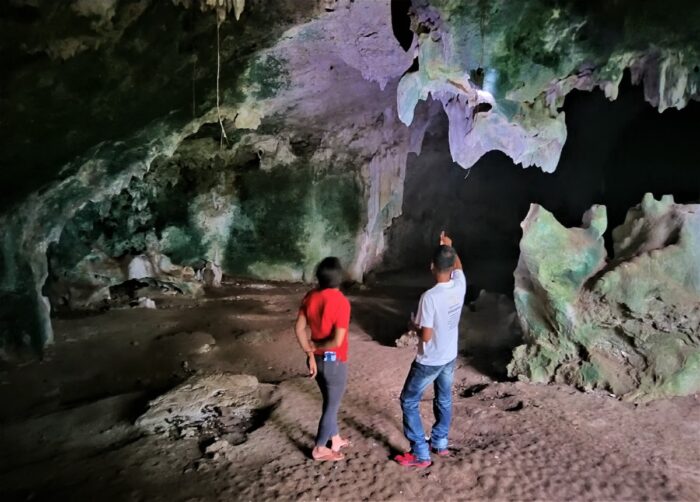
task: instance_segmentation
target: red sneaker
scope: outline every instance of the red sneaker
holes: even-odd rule
[[[426,468],[432,465],[432,462],[429,460],[420,460],[411,453],[407,451],[407,453],[396,455],[394,458],[395,461],[401,465],[407,467]]]
[[[442,449],[434,448],[429,442],[431,452],[441,457],[446,457],[450,456],[450,451],[446,448]]]

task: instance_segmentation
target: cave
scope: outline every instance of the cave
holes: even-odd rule
[[[246,0],[11,0],[0,5],[0,139],[0,452],[1,500],[409,500],[699,500],[697,453],[700,385],[700,169],[696,147],[700,108],[700,4],[692,0],[589,2],[570,0]]]

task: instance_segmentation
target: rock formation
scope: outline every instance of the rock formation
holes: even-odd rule
[[[398,121],[395,106],[396,81],[412,61],[391,33],[389,1],[341,2],[329,13],[314,2],[248,3],[239,23],[193,12],[191,2],[152,2],[136,7],[116,1],[107,12],[77,11],[61,3],[42,13],[30,3],[17,2],[18,13],[33,18],[32,30],[46,34],[45,22],[76,23],[76,44],[49,35],[41,44],[11,48],[21,62],[25,50],[47,55],[49,61],[33,69],[32,81],[58,82],[48,102],[30,107],[31,93],[7,103],[5,117],[17,125],[6,136],[11,144],[27,145],[27,132],[66,131],[63,103],[70,99],[81,100],[86,114],[79,143],[54,134],[57,145],[43,145],[52,159],[30,157],[37,150],[25,147],[4,152],[3,163],[27,163],[50,174],[28,178],[14,196],[42,188],[1,216],[3,260],[2,296],[11,307],[0,319],[3,342],[32,344],[39,348],[52,340],[49,303],[42,290],[48,277],[47,252],[70,250],[70,261],[57,265],[67,269],[89,254],[92,245],[106,239],[112,258],[144,252],[146,239],[155,238],[177,265],[189,265],[200,259],[223,265],[225,271],[273,279],[308,279],[318,258],[331,253],[341,257],[357,280],[382,255],[383,231],[400,212],[406,155],[417,152],[431,112],[427,106],[418,125],[409,129]],[[155,26],[185,26],[179,45],[191,47],[191,55],[159,51],[156,60],[122,53],[126,45],[138,53],[162,44]],[[123,85],[101,86],[106,92],[84,95],[81,70],[97,62],[104,78]],[[21,88],[22,72],[12,72],[12,88]],[[21,21],[9,20],[10,28],[20,34]],[[40,130],[23,125],[26,120],[41,122]],[[211,41],[219,38],[220,50],[211,51]],[[83,16],[94,21],[89,29],[81,24]],[[221,74],[220,93],[214,83],[219,69]],[[136,100],[129,98],[133,88],[139,88]],[[104,128],[99,117],[112,117]],[[206,10],[219,3],[204,2]],[[41,108],[41,118],[30,115]],[[224,11],[235,3],[224,2]]]
[[[700,390],[700,205],[679,205],[668,195],[657,201],[648,193],[641,204],[629,210],[625,223],[613,231],[614,257],[608,261],[602,238],[607,225],[605,207],[595,206],[585,215],[583,228],[565,228],[544,208],[534,204],[522,225],[521,257],[515,273],[515,300],[526,343],[516,348],[509,370],[511,375],[538,382],[558,381],[584,388],[603,388],[630,399],[650,399],[655,397],[690,394]]]
[[[547,172],[555,171],[567,134],[562,108],[564,96],[574,89],[589,90],[599,86],[610,99],[615,99],[625,70],[630,69],[633,82],[644,85],[646,100],[661,111],[670,107],[683,108],[689,100],[700,97],[700,43],[690,27],[700,18],[700,6],[694,1],[648,2],[582,3],[571,0],[547,1],[417,0],[412,3],[412,29],[417,35],[417,69],[403,76],[398,89],[399,115],[404,123],[411,124],[415,105],[430,96],[440,101],[450,121],[450,148],[454,161],[468,169],[489,150],[500,150],[525,167],[537,165]]]
[[[236,435],[238,442],[245,439],[245,432],[250,426],[256,411],[271,404],[271,393],[275,386],[259,383],[254,376],[219,373],[193,377],[150,402],[147,411],[137,419],[136,426],[147,434],[163,434],[178,438],[210,434],[221,435]]]
[[[212,262],[207,262],[205,266],[201,271],[202,279],[207,287],[220,287],[222,282],[222,272],[221,267]]]
[[[45,294],[55,271],[68,270],[98,251],[113,261],[145,252],[150,240],[178,266],[194,266],[210,260],[227,272],[269,279],[308,280],[318,259],[329,254],[339,255],[356,281],[379,262],[385,247],[385,231],[401,212],[407,155],[420,152],[422,137],[441,105],[450,120],[449,141],[453,158],[467,168],[489,149],[503,150],[517,162],[553,171],[566,136],[561,101],[570,90],[600,87],[613,99],[624,70],[629,67],[634,81],[644,85],[648,101],[659,109],[682,106],[698,95],[697,1],[675,0],[676,6],[625,1],[607,7],[570,0],[519,2],[495,1],[413,0],[410,18],[392,19],[391,0],[281,1],[208,0],[65,2],[11,1],[3,12],[1,52],[6,59],[0,133],[8,147],[0,149],[0,185],[7,188],[1,203],[0,343],[31,344],[39,349],[52,340],[49,302]],[[414,32],[400,44],[391,28],[406,21]]]

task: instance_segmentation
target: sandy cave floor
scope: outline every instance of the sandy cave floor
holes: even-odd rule
[[[431,469],[408,471],[389,460],[393,453],[405,449],[398,398],[414,350],[392,347],[420,293],[414,288],[355,290],[349,293],[353,305],[350,382],[341,412],[341,429],[354,442],[343,463],[317,464],[308,458],[320,411],[320,392],[305,375],[304,359],[290,329],[304,286],[233,282],[197,301],[175,298],[160,302],[157,310],[131,309],[55,319],[57,342],[42,360],[0,369],[0,500],[454,500],[463,499],[530,500],[700,500],[700,396],[690,396],[637,405],[622,402],[601,392],[582,393],[566,387],[496,381],[474,368],[487,366],[474,354],[460,358],[455,378],[451,457],[435,459]],[[275,384],[273,409],[249,432],[247,440],[216,459],[204,455],[200,438],[178,439],[143,435],[132,425],[150,400],[196,372],[224,371],[256,375],[260,381]],[[214,336],[216,348],[203,354],[195,353],[207,337],[204,332]],[[430,394],[423,401],[426,425],[432,420]]]

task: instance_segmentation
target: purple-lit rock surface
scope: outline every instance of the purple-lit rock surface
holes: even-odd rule
[[[63,109],[52,105],[69,99],[82,100],[84,109],[112,120],[87,126],[85,152],[71,151],[78,143],[59,139],[66,126],[51,128],[58,146],[43,145],[59,161],[70,158],[53,181],[48,177],[41,194],[28,196],[0,218],[3,230],[3,295],[13,307],[0,326],[14,342],[39,346],[51,341],[50,305],[43,291],[44,285],[72,274],[78,264],[97,249],[109,259],[143,253],[148,242],[153,242],[179,266],[200,266],[205,260],[218,264],[224,271],[277,280],[310,280],[317,260],[329,254],[340,256],[353,279],[361,280],[364,273],[382,258],[385,231],[401,210],[406,156],[419,152],[424,132],[437,108],[426,105],[410,128],[400,122],[396,109],[396,85],[413,58],[401,47],[390,29],[390,1],[336,2],[334,11],[314,2],[247,3],[238,23],[232,15],[239,2],[224,2],[225,19],[220,25],[220,107],[216,106],[217,53],[210,51],[222,13],[192,2],[158,3],[151,11],[116,1],[109,12],[78,12],[58,4],[44,17],[75,23],[79,32],[82,17],[95,18],[95,27],[72,52],[62,51],[66,44],[50,35],[31,51],[48,53],[51,63],[35,69],[35,80],[59,80],[64,97],[43,105],[42,126],[61,119]],[[181,41],[192,45],[192,55],[161,53],[148,72],[170,77],[167,86],[152,79],[139,87],[141,95],[159,96],[146,102],[127,101],[131,75],[143,61],[136,57],[122,59],[121,46],[157,47],[159,32],[148,29],[151,23],[195,23]],[[123,81],[123,86],[101,86],[101,93],[82,95],[81,80],[71,80],[94,56],[117,62],[104,70],[103,78]],[[31,128],[19,127],[26,116],[19,99],[9,104],[7,118],[17,115],[15,135]],[[27,148],[11,160],[37,166]],[[8,139],[22,145],[24,138],[12,138],[8,130]],[[12,74],[16,86],[22,75]],[[121,38],[128,28],[130,40]]]

